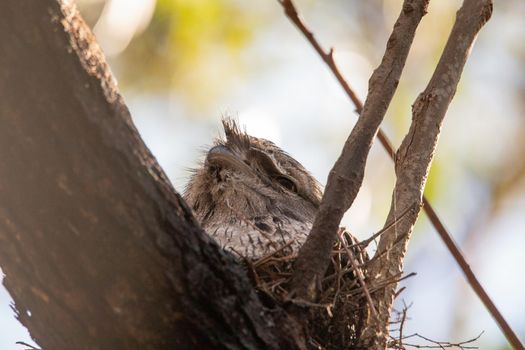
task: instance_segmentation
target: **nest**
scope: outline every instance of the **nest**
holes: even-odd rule
[[[353,237],[344,230],[340,230],[339,239],[334,245],[331,258],[331,263],[325,276],[321,283],[321,291],[316,304],[294,299],[289,297],[289,283],[292,273],[293,264],[297,256],[290,248],[291,242],[269,255],[263,257],[256,261],[247,263],[255,285],[260,292],[279,304],[285,306],[291,303],[306,309],[308,317],[307,337],[311,349],[353,349],[358,342],[368,310],[367,295],[368,291],[364,285],[364,279],[368,257],[365,248],[369,242],[358,243]]]

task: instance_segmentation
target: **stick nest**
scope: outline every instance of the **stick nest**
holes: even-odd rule
[[[368,291],[363,281],[366,274],[366,264],[369,259],[363,244],[358,243],[355,238],[342,229],[339,233],[339,239],[334,245],[331,258],[331,263],[322,282],[318,300],[314,303],[296,299],[290,298],[289,287],[293,264],[297,256],[290,248],[291,242],[269,255],[263,257],[256,261],[246,263],[249,269],[258,291],[283,306],[295,305],[305,309],[308,316],[307,338],[311,349],[354,349],[359,337],[368,312],[367,295]]]

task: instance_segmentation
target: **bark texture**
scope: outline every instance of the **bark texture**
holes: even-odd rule
[[[422,205],[423,192],[440,133],[442,123],[449,105],[453,98],[472,45],[480,29],[490,18],[492,11],[492,2],[488,0],[465,0],[457,15],[453,28],[439,62],[427,87],[418,97],[414,103],[411,127],[396,155],[396,162],[395,166],[397,179],[393,195],[391,208],[386,222],[390,223],[400,217],[399,222],[384,233],[381,237],[376,254],[376,258],[368,269],[368,276],[374,289],[399,277],[403,271],[403,261],[412,230]],[[363,347],[376,350],[385,349],[388,339],[389,321],[397,283],[390,283],[373,295],[379,317],[370,317],[362,341]],[[401,214],[408,208],[413,209],[401,218]]]
[[[293,288],[299,298],[314,300],[318,291],[318,287],[329,263],[332,247],[337,237],[337,232],[344,213],[349,209],[358,193],[363,180],[367,157],[373,141],[397,87],[403,69],[417,28],[426,11],[429,0],[405,0],[388,42],[382,61],[370,78],[368,93],[361,115],[344,145],[342,152],[330,172],[328,177],[327,184],[319,210],[308,238],[300,251],[295,267],[292,283]],[[290,1],[283,1],[288,7],[292,6]]]
[[[281,309],[264,307],[241,269],[208,240],[143,143],[133,125],[107,65],[93,37],[70,1],[44,0],[1,0],[0,5],[0,186],[0,265],[6,276],[4,284],[14,299],[18,318],[42,348],[55,350],[68,349],[297,349],[304,348],[301,327]]]

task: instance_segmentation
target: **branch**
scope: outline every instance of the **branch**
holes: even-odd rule
[[[356,108],[357,113],[361,114],[363,108],[363,104],[357,95],[344,78],[337,66],[334,60],[333,55],[334,51],[332,47],[328,53],[324,50],[316,39],[312,31],[308,29],[298,12],[292,0],[278,0],[284,10],[286,15],[296,26],[303,34],[323,60],[332,71],[336,78],[343,88],[345,92],[353,102]]]
[[[422,196],[428,173],[437,143],[443,119],[456,90],[464,66],[474,40],[482,26],[488,21],[492,12],[492,4],[490,0],[465,0],[457,15],[456,21],[435,71],[425,90],[417,98],[413,106],[413,117],[411,127],[396,155],[396,171],[397,179],[393,195],[391,207],[387,222],[394,220],[400,215],[403,208],[412,207],[417,209],[410,212],[393,227],[386,231],[381,237],[376,254],[383,254],[368,267],[369,276],[373,285],[398,274],[403,271],[403,261],[412,230],[422,204]],[[388,336],[388,322],[397,284],[392,284],[373,295],[380,317],[379,319],[369,317],[361,342],[366,348],[377,350],[385,348]]]
[[[363,180],[366,161],[372,143],[395,91],[419,22],[426,11],[428,0],[406,0],[388,42],[384,57],[381,63],[371,76],[369,84],[369,92],[362,111],[361,115],[346,142],[341,155],[330,172],[322,201],[311,231],[305,243],[300,250],[292,280],[292,289],[300,299],[314,300],[317,292],[317,286],[325,272],[330,260],[331,249],[337,237],[337,231],[342,217],[351,205],[356,197]],[[291,0],[279,1],[289,16],[298,16]],[[300,23],[300,19],[295,19],[293,23]]]
[[[473,345],[481,336],[483,332],[477,336],[471,339],[459,342],[454,343],[446,341],[437,341],[421,335],[417,333],[407,336],[403,337],[403,339],[419,338],[426,341],[432,345],[411,344],[401,341],[401,337],[393,342],[395,344],[399,346],[399,349],[405,349],[409,347],[420,349],[442,349],[442,350],[450,348],[467,349],[478,349],[478,347]]]
[[[423,199],[424,208],[428,216],[437,228],[437,231],[449,250],[451,252],[467,279],[469,284],[487,309],[510,344],[516,349],[521,350],[525,349],[519,338],[491,299],[479,281],[461,252],[459,248],[447,231],[428,202],[428,201],[424,196]]]
[[[501,313],[497,308],[484,289],[471,269],[464,256],[428,200],[424,195],[423,198],[423,207],[430,221],[464,274],[473,290],[478,297],[483,303],[511,344],[517,344],[517,338],[514,332]],[[355,105],[357,113],[360,114],[362,110],[363,104],[340,72],[333,58],[333,49],[328,53],[325,51],[316,39],[314,34],[306,25],[297,12],[295,7],[289,5],[285,8],[287,17],[292,21],[308,40],[332,72],[348,96]],[[383,131],[379,128],[377,136],[383,147],[394,161],[396,152],[389,139]],[[375,239],[375,235],[367,240],[367,241]],[[385,228],[379,232],[382,233]]]

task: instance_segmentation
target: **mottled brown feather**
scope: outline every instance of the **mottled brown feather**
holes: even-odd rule
[[[203,227],[224,249],[232,251],[247,259],[256,259],[268,254],[290,243],[287,253],[295,253],[304,242],[313,222],[321,197],[321,190],[319,184],[300,163],[270,141],[248,135],[231,119],[223,119],[225,138],[216,140],[213,147],[208,151],[204,162],[193,174],[185,190],[184,197]]]

